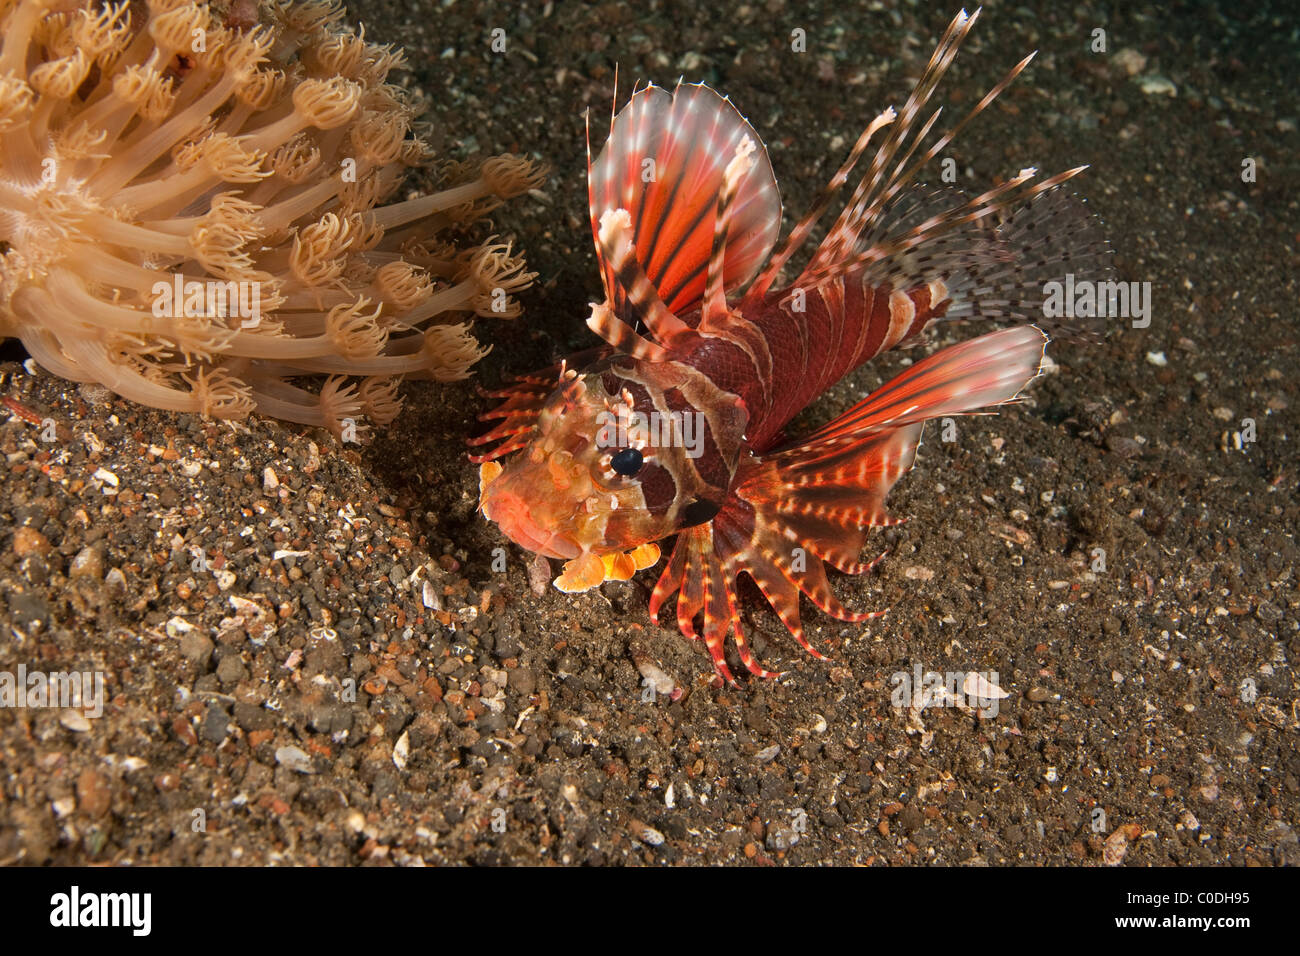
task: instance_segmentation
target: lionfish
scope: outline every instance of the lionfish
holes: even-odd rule
[[[778,676],[759,664],[740,626],[737,578],[748,573],[798,643],[815,658],[826,659],[803,635],[799,595],[840,620],[859,623],[884,613],[850,611],[831,593],[825,566],[860,575],[881,560],[859,562],[869,529],[896,523],[883,506],[891,487],[912,465],[925,420],[979,412],[1014,401],[1039,373],[1049,333],[1096,339],[1101,331],[1092,320],[1058,327],[1043,318],[1043,284],[1067,274],[1101,276],[1109,267],[1100,225],[1078,199],[1058,187],[1087,167],[1073,168],[1035,184],[1031,168],[978,195],[918,184],[914,177],[1030,63],[1024,58],[952,128],[925,146],[940,111],[921,115],[977,17],[962,10],[950,24],[901,110],[886,109],[868,125],[833,178],[775,253],[782,209],[775,177],[760,137],[729,101],[705,85],[635,88],[594,164],[587,148],[589,209],[605,297],[586,322],[607,343],[487,395],[503,402],[480,419],[500,421],[471,445],[499,444],[480,456],[481,511],[523,549],[566,562],[554,585],[569,593],[628,578],[659,561],[659,540],[677,537],[649,601],[651,621],[675,592],[679,631],[704,643],[719,676],[735,683],[724,650],[730,634],[740,661],[756,676]],[[998,318],[1010,326],[952,346],[917,362],[813,434],[791,439],[783,430],[792,417],[847,374],[887,349],[913,345],[935,321]],[[775,282],[882,130],[885,134],[832,227],[792,284],[778,288]]]

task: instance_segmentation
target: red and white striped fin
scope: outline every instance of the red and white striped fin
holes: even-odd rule
[[[1019,326],[1000,330],[950,346],[914,364],[818,431],[775,455],[814,451],[823,456],[839,454],[838,449],[887,428],[922,423],[928,419],[972,413],[1014,401],[1039,373],[1048,336],[1034,326]]]
[[[817,659],[826,659],[804,634],[799,607],[801,593],[823,612],[848,622],[869,620],[884,612],[848,610],[832,592],[824,565],[855,575],[871,569],[879,561],[858,562],[869,527],[897,523],[884,513],[883,500],[895,481],[910,467],[921,429],[919,425],[886,430],[856,448],[857,457],[837,475],[826,473],[820,483],[791,459],[783,464],[754,458],[743,464],[732,496],[713,520],[682,532],[650,599],[650,615],[657,623],[661,606],[677,592],[676,617],[681,634],[704,641],[717,672],[725,681],[734,682],[725,658],[725,640],[730,634],[743,665],[757,677],[779,676],[759,664],[745,640],[739,616],[736,583],[742,572],[750,576],[802,649]]]
[[[1032,54],[1020,61],[951,128],[927,144],[941,113],[926,108],[980,14],[961,11],[948,25],[921,77],[896,115],[892,108],[877,116],[858,140],[844,164],[748,290],[746,305],[761,299],[863,157],[874,133],[888,126],[888,132],[817,251],[793,285],[805,295],[838,279],[904,291],[939,279],[952,292],[961,287],[969,296],[962,309],[955,294],[951,316],[976,314],[1025,318],[1027,279],[1040,279],[1046,268],[1040,248],[1013,247],[1009,235],[1000,234],[996,223],[1010,218],[1013,207],[1022,208],[1083,170],[1070,169],[1039,184],[1028,184],[1035,171],[1026,169],[1012,180],[971,199],[953,190],[914,186],[915,176],[1012,83],[1033,58]],[[1065,259],[1096,260],[1105,243],[1062,239],[1070,249]],[[1073,214],[1052,223],[1055,234],[1080,221]],[[976,292],[991,294],[988,305],[968,301]],[[1094,269],[1089,278],[1105,278]]]
[[[799,607],[801,594],[828,615],[847,621],[862,621],[885,612],[851,612],[831,592],[825,565],[853,575],[870,570],[879,560],[860,562],[870,528],[899,523],[884,509],[888,492],[913,465],[924,419],[966,413],[1012,401],[1037,374],[1046,337],[1034,327],[1014,327],[948,348],[902,373],[863,402],[804,441],[762,458],[742,460],[726,503],[711,521],[682,533],[650,599],[650,615],[655,621],[666,600],[678,592],[676,614],[679,630],[687,637],[704,640],[717,673],[726,681],[734,680],[725,659],[725,639],[731,633],[742,661],[754,675],[773,676],[752,657],[741,631],[734,583],[742,572],[750,575],[797,642],[814,657],[824,658],[804,634]]]
[[[607,303],[622,302],[621,309],[613,309],[606,305],[599,317],[594,313],[588,325],[611,344],[623,351],[646,354],[652,352],[663,353],[663,348],[672,349],[692,330],[666,307],[636,258],[631,239],[630,214],[622,208],[603,212],[596,235],[602,263],[606,264],[617,288],[608,295]],[[637,332],[638,328],[647,328],[654,342],[645,341]],[[628,342],[633,343],[633,348],[625,347]]]
[[[522,448],[531,440],[539,413],[547,398],[557,385],[556,377],[526,376],[517,380],[516,384],[503,389],[491,391],[479,390],[484,397],[500,399],[500,403],[495,409],[479,415],[479,421],[500,420],[486,433],[467,439],[468,446],[476,447],[498,442],[497,446],[480,454],[470,454],[470,461],[477,464],[495,460]]]
[[[759,136],[727,100],[705,85],[684,85],[670,93],[653,85],[636,92],[614,121],[609,139],[588,172],[590,219],[599,252],[600,218],[609,210],[625,209],[629,214],[636,258],[668,310],[679,316],[691,312],[703,299],[715,230],[714,221],[727,167],[746,138],[755,144],[753,168],[746,173],[736,193],[723,268],[723,286],[730,292],[750,281],[768,255],[779,231],[781,208],[775,177]],[[636,317],[623,314],[626,302],[612,266],[602,254],[602,270],[611,307],[625,322]]]

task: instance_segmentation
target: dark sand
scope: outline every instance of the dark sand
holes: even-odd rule
[[[522,554],[476,514],[477,477],[460,445],[484,405],[471,386],[408,385],[405,415],[371,446],[343,449],[324,433],[259,418],[238,426],[155,412],[22,369],[20,348],[6,347],[0,389],[65,427],[63,478],[45,476],[35,428],[15,417],[0,426],[0,669],[104,670],[110,703],[88,727],[52,709],[0,710],[0,863],[514,863],[1277,864],[1298,862],[1296,491],[1297,116],[1294,21],[1264,4],[1118,6],[988,4],[943,91],[959,113],[1031,48],[1039,59],[954,149],[964,184],[980,188],[1031,164],[1046,172],[1092,163],[1077,187],[1105,220],[1123,279],[1152,283],[1151,327],[1116,327],[1102,348],[1052,347],[1059,370],[1036,383],[1024,407],[961,423],[956,443],[930,438],[891,502],[910,522],[875,539],[892,552],[876,574],[835,584],[850,606],[893,608],[870,625],[844,625],[804,606],[809,637],[833,662],[807,658],[754,594],[743,613],[760,657],[787,677],[718,688],[703,649],[646,619],[650,573],[579,597],[531,591]],[[582,322],[599,286],[586,221],[582,110],[592,105],[600,143],[616,61],[623,79],[704,80],[730,95],[768,143],[789,214],[800,215],[870,116],[903,97],[954,10],[883,4],[758,2],[709,14],[696,2],[542,7],[354,2],[372,37],[406,45],[444,156],[520,150],[552,164],[544,201],[523,197],[496,214],[497,229],[515,234],[541,277],[516,324],[479,323],[495,350],[478,368],[489,385],[593,343]],[[990,719],[952,707],[912,712],[890,706],[891,674],[921,669],[995,671],[1007,696]],[[894,354],[833,390],[799,422],[822,422],[911,359]],[[644,702],[633,647],[673,678],[685,696]],[[1137,52],[1177,93],[1129,77]],[[54,543],[48,555],[13,535],[25,525]],[[507,55],[488,52],[491,28],[506,29]],[[213,570],[191,571],[192,547],[213,556]],[[1107,30],[1108,54],[1088,51],[1095,27]],[[793,28],[807,30],[808,53],[790,52]],[[1242,183],[1243,158],[1257,159],[1258,182]],[[1089,571],[1096,547],[1106,549],[1106,571]],[[1248,417],[1258,440],[1234,447]],[[939,342],[974,332],[949,326]]]

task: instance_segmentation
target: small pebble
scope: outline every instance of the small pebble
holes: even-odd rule
[[[656,694],[665,695],[670,695],[677,684],[672,677],[667,674],[649,659],[640,655],[634,655],[634,662],[643,679],[643,686],[648,686],[653,688]]]
[[[651,846],[660,846],[666,841],[663,833],[652,827],[633,818],[630,822],[629,828],[634,838]]]
[[[432,582],[427,579],[423,581],[422,590],[422,602],[425,607],[434,610],[441,610],[441,602],[436,588]]]
[[[174,616],[166,622],[164,627],[165,631],[169,637],[176,638],[180,638],[194,629],[193,625],[184,619],[178,616]]]
[[[60,716],[60,724],[70,731],[81,733],[88,732],[91,728],[91,724],[88,718],[80,711],[72,709],[65,709]]]
[[[205,634],[195,629],[190,629],[181,636],[179,647],[181,656],[201,666],[206,666],[210,660],[214,649],[214,645],[211,639]]]
[[[540,597],[546,593],[552,577],[551,567],[547,558],[540,554],[535,554],[527,565],[527,570],[530,587],[535,596]]]
[[[1132,48],[1125,48],[1114,53],[1113,64],[1126,75],[1131,77],[1140,74],[1146,67],[1148,58],[1137,50]]]
[[[1135,78],[1143,93],[1150,96],[1161,95],[1172,97],[1177,97],[1177,87],[1168,79],[1155,73]]]
[[[12,550],[17,557],[24,558],[34,555],[48,555],[51,549],[51,544],[45,535],[25,525],[15,530],[12,545]]]
[[[103,563],[101,550],[94,546],[89,546],[80,550],[71,563],[69,571],[69,578],[88,578],[99,581],[103,574]]]
[[[1141,836],[1142,828],[1135,824],[1129,824],[1119,828],[1106,839],[1103,845],[1103,863],[1108,866],[1117,866],[1123,861],[1128,851],[1131,841]]]
[[[220,745],[225,739],[228,732],[228,717],[224,710],[214,704],[209,706],[205,714],[200,727],[200,736],[208,742]]]
[[[112,791],[106,778],[89,768],[80,774],[76,783],[77,801],[82,811],[92,819],[104,816],[111,807]]]
[[[278,748],[275,753],[277,763],[293,771],[304,774],[311,774],[315,772],[310,758],[300,747],[290,745]]]

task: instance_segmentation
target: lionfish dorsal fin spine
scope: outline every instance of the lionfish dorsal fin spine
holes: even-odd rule
[[[746,292],[744,305],[750,305],[761,300],[792,255],[796,253],[830,205],[835,195],[844,184],[876,133],[896,119],[894,108],[889,107],[875,118],[862,133],[846,160],[814,201],[805,215],[796,225]]]
[[[751,166],[736,189],[722,268],[723,287],[729,292],[739,289],[753,277],[768,256],[779,232],[781,204],[771,164],[756,132],[728,101],[705,85],[679,85],[672,93],[652,85],[636,91],[615,119],[612,134],[589,169],[589,212],[607,290],[617,290],[613,264],[605,259],[599,243],[600,220],[608,210],[624,209],[629,215],[630,242],[642,270],[669,311],[678,316],[688,315],[703,303],[714,241],[718,199],[737,149],[747,139],[754,143]],[[626,321],[635,318],[622,314],[627,302],[611,295],[611,308]]]
[[[880,223],[892,205],[915,179],[916,174],[956,138],[959,133],[1013,82],[1033,58],[1033,53],[1021,60],[949,130],[913,160],[941,114],[938,109],[918,124],[919,117],[953,61],[964,38],[979,15],[979,10],[968,17],[960,13],[950,24],[918,82],[891,127],[890,132],[796,284],[804,288],[814,288],[832,278],[860,269],[866,264],[898,253],[886,243],[879,241]],[[1009,206],[1030,199],[1035,192],[1016,192],[1014,187],[1009,187],[987,195],[963,210],[961,214],[927,221],[912,245],[938,240],[969,221],[998,213]]]
[[[632,327],[645,326],[655,342],[671,350],[691,329],[667,308],[637,258],[631,240],[631,220],[628,211],[621,209],[607,210],[601,215],[597,236],[597,244],[603,261],[609,265],[606,275],[612,285],[606,289],[607,301],[624,303],[621,309],[611,308],[622,322]]]
[[[753,169],[756,146],[753,139],[745,136],[736,147],[735,154],[724,170],[723,179],[718,191],[711,248],[706,273],[701,332],[705,332],[711,321],[720,321],[729,315],[724,279],[726,254],[731,221],[736,210],[736,200],[746,176]]]
[[[918,171],[954,140],[963,128],[999,96],[1031,61],[1033,53],[1021,61],[947,132],[914,159],[942,112],[937,109],[922,121],[921,116],[981,11],[959,13],[948,25],[920,79],[897,114],[891,107],[876,117],[863,132],[843,164],[747,292],[745,303],[753,305],[766,295],[780,271],[802,244],[863,156],[875,132],[889,126],[887,138],[874,153],[844,207],[795,285],[808,291],[890,253],[887,248],[872,248],[868,238],[891,202],[913,181]],[[955,228],[961,223],[947,220],[935,223],[925,237],[938,238],[944,228]],[[1005,203],[990,206],[984,214],[992,214],[1013,200],[1009,195]]]
[[[645,338],[636,332],[634,328],[618,317],[608,304],[593,304],[592,310],[587,322],[589,328],[618,351],[638,359],[653,362],[662,362],[670,360],[671,354],[663,347]]]

